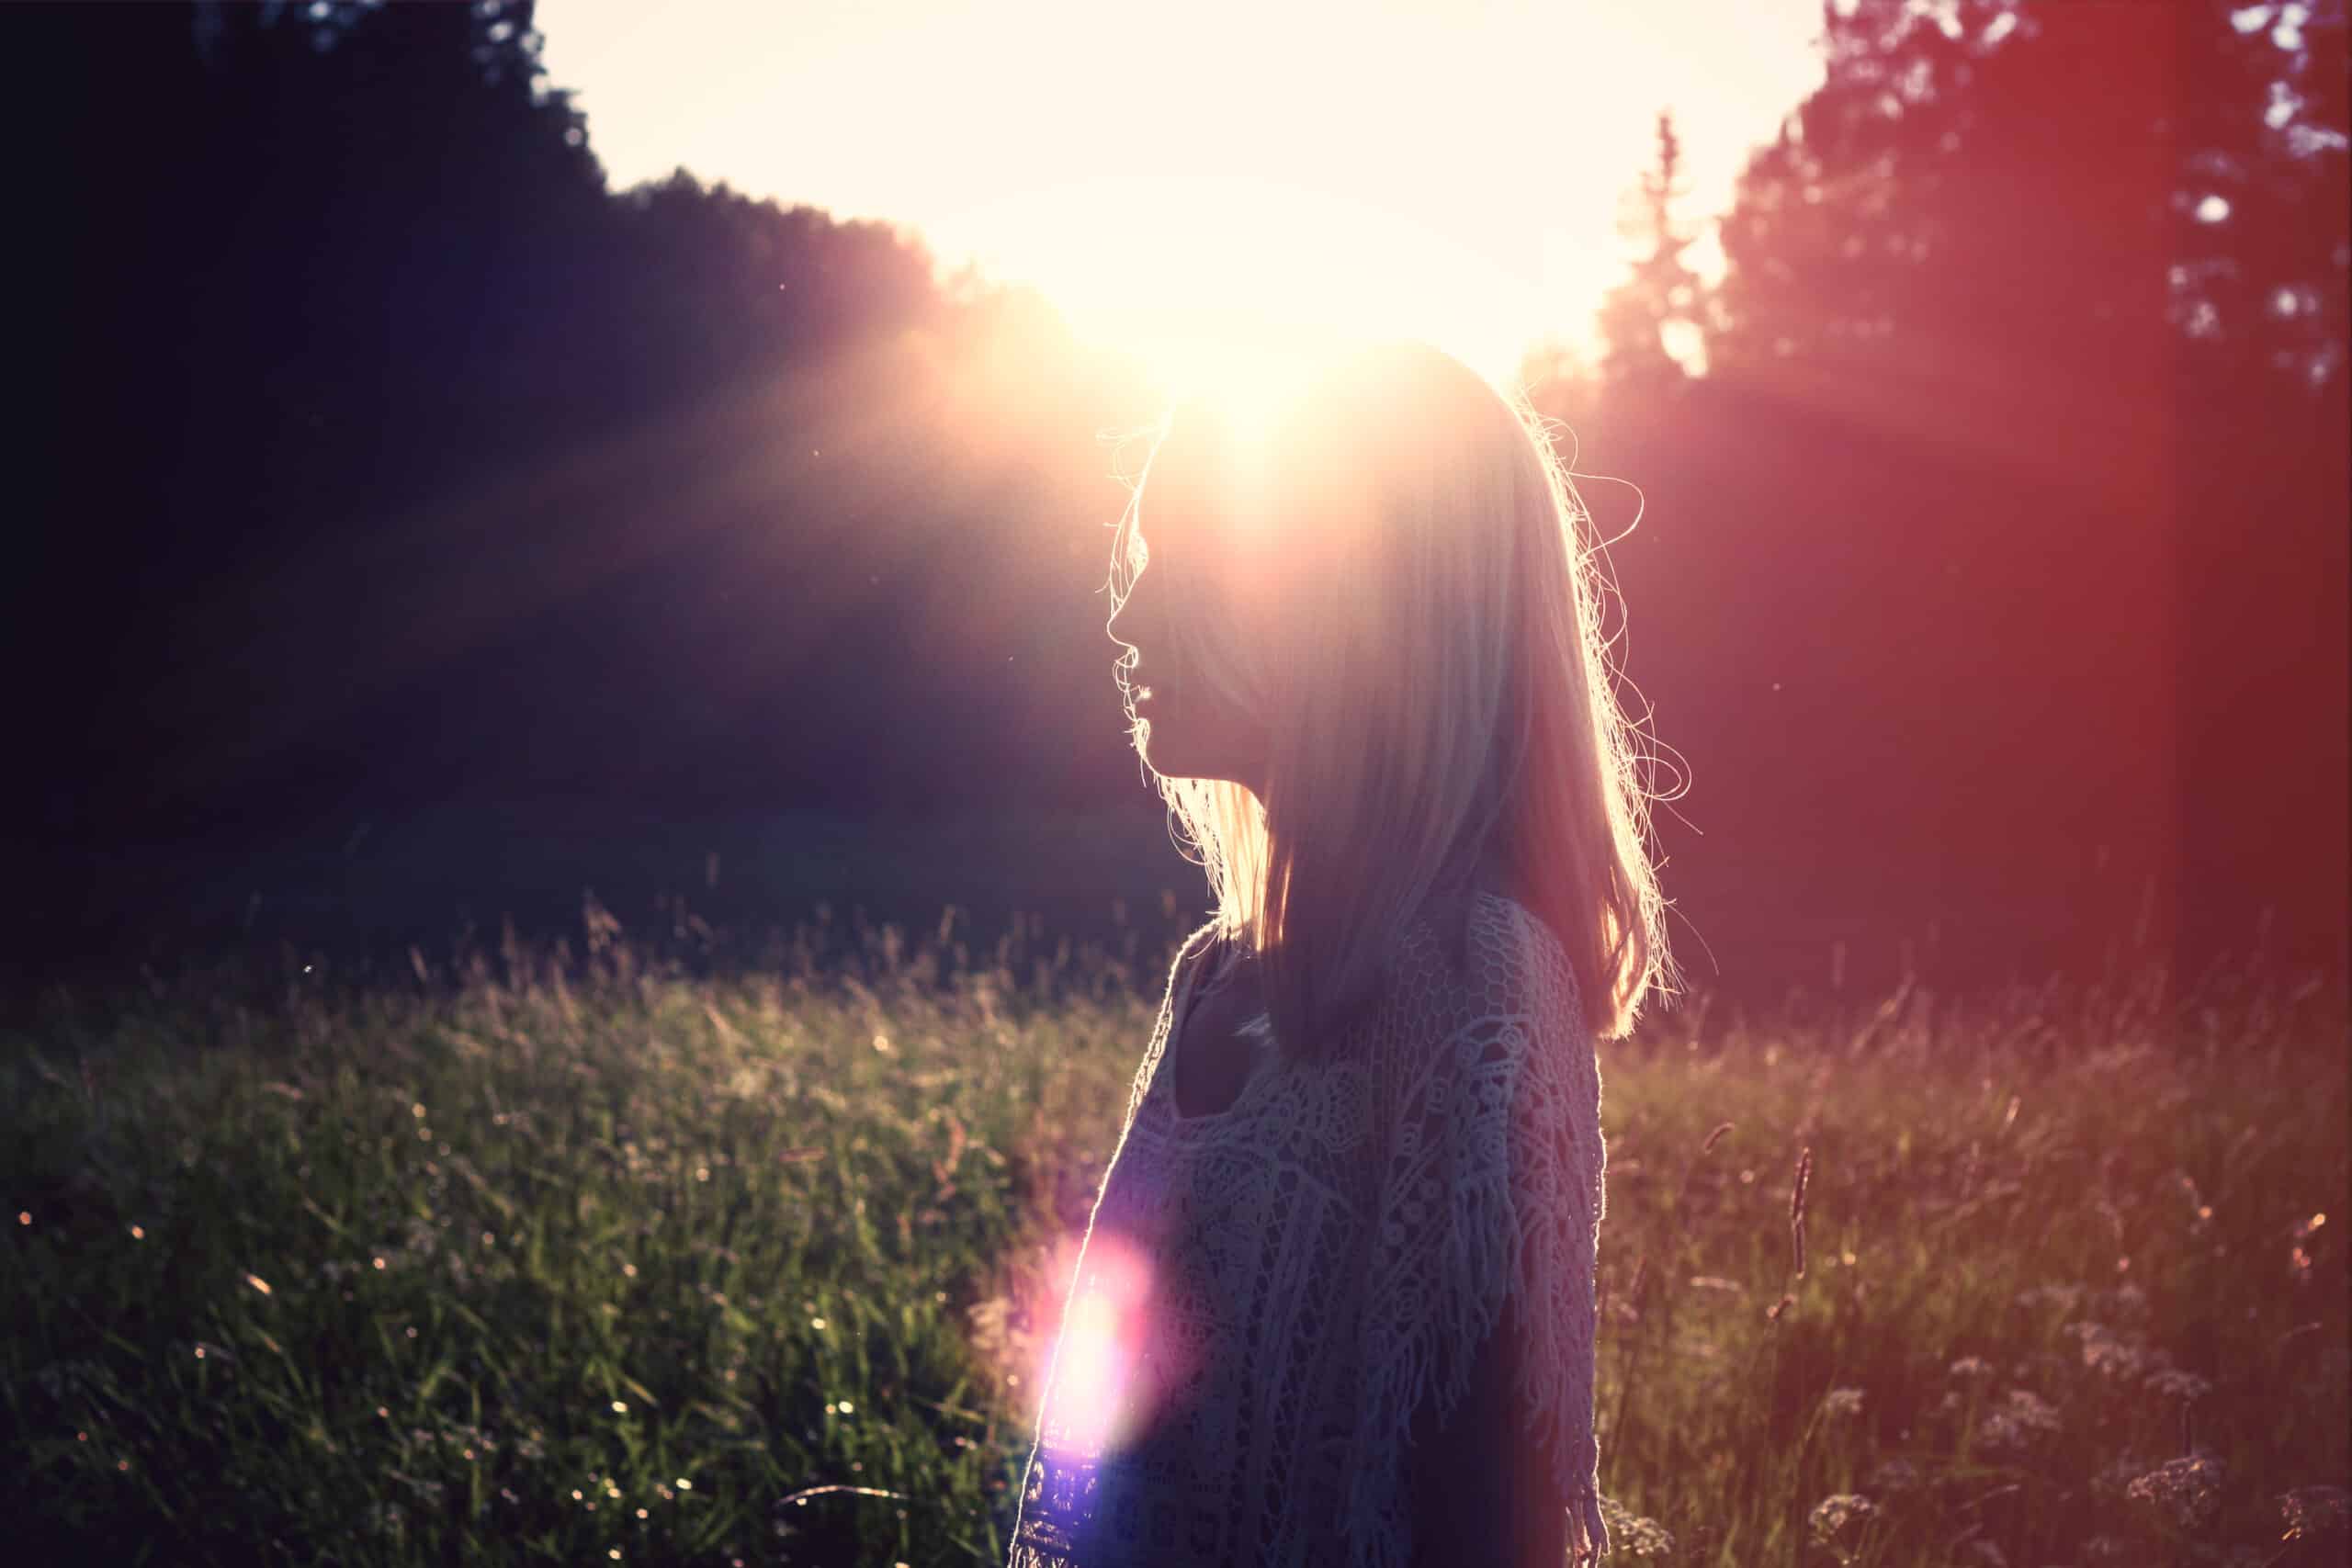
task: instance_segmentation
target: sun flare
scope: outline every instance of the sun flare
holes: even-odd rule
[[[1105,341],[1139,360],[1158,389],[1171,401],[1209,402],[1234,431],[1257,433],[1271,425],[1317,372],[1351,344],[1342,333],[1315,331],[1258,312],[1195,310],[1135,311],[1123,320],[1114,315],[1098,318],[1093,329]]]
[[[1348,344],[1396,337],[1425,339],[1498,381],[1511,375],[1532,336],[1529,323],[1544,320],[1544,279],[1514,272],[1422,220],[1369,200],[1306,184],[1250,176],[1104,176],[1031,192],[991,215],[1001,224],[1023,228],[1038,255],[1053,258],[1037,280],[1081,338],[1134,357],[1159,389],[1177,397],[1215,389],[1244,421],[1263,418],[1318,361]]]

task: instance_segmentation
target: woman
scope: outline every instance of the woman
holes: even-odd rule
[[[1592,1427],[1596,1245],[1605,1204],[1596,1042],[1627,1033],[1650,987],[1671,982],[1631,730],[1608,688],[1591,559],[1564,472],[1527,403],[1425,344],[1379,344],[1340,360],[1262,430],[1188,401],[1166,418],[1114,548],[1114,638],[1141,752],[1203,855],[1217,913],[1181,947],[1074,1275],[1021,1495],[1011,1568],[1106,1568],[1114,1564],[1587,1564],[1606,1551]]]

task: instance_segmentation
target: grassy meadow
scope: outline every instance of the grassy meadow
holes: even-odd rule
[[[1027,927],[977,954],[939,930],[804,925],[764,965],[696,976],[591,915],[582,942],[483,952],[354,987],[283,961],[59,996],[0,1046],[8,1119],[0,1147],[0,1439],[10,1560],[22,1562],[999,1564],[1060,1296],[1158,1003],[1173,939],[1140,931],[1074,946]],[[1913,983],[1866,1002],[1792,997],[1767,1015],[1695,997],[1601,1052],[1610,1172],[1601,1255],[1600,1438],[1618,1560],[1718,1564],[1983,1565],[2344,1562],[2348,1444],[2346,1068],[2340,1000],[2248,973],[2185,985],[2154,970],[2093,983],[1950,998]]]

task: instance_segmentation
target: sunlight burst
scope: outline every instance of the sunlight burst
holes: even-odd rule
[[[1039,257],[1038,281],[1081,338],[1135,357],[1158,387],[1177,397],[1211,383],[1245,416],[1263,416],[1295,385],[1300,369],[1346,344],[1393,338],[1423,338],[1498,380],[1511,373],[1545,313],[1547,255],[1515,272],[1413,213],[1340,192],[1265,176],[1102,176],[1026,193],[989,210],[992,221],[1026,231]]]

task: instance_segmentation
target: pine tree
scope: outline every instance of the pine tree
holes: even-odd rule
[[[1697,347],[1697,339],[1704,288],[1682,258],[1693,237],[1677,226],[1673,206],[1688,191],[1680,182],[1681,152],[1669,109],[1657,116],[1657,162],[1645,172],[1634,200],[1634,210],[1619,227],[1624,238],[1647,246],[1626,280],[1610,292],[1600,312],[1603,340],[1602,374],[1612,393],[1669,394],[1687,378],[1689,358]]]

